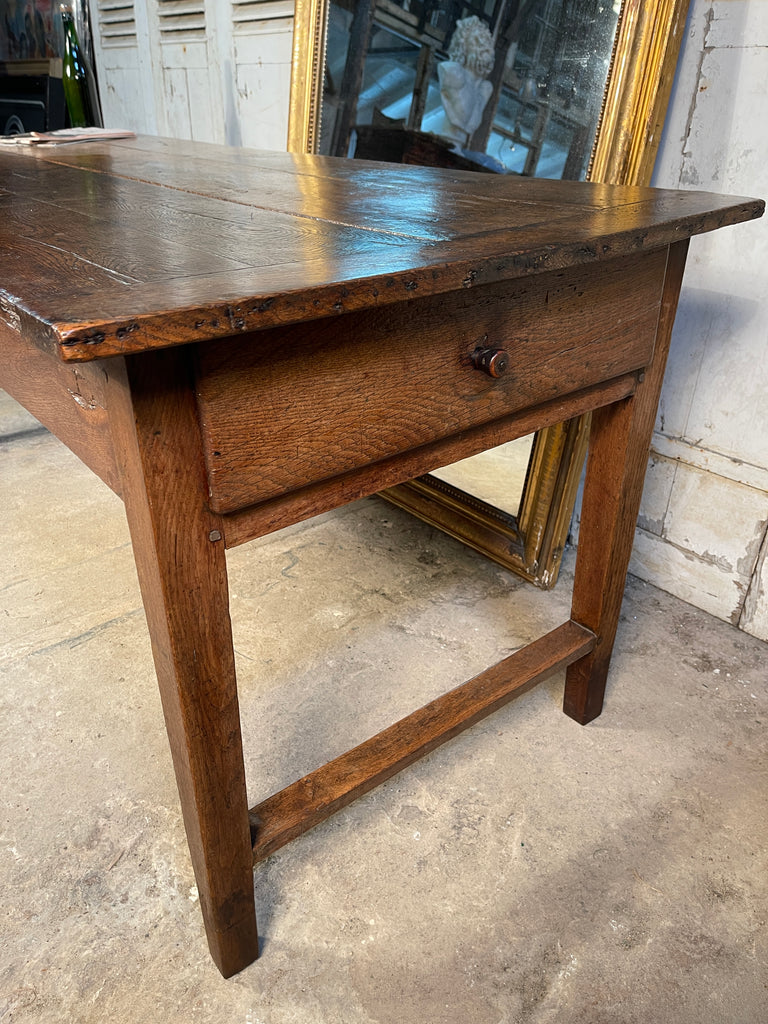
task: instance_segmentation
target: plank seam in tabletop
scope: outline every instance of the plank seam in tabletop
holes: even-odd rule
[[[195,143],[191,147],[184,147],[183,140],[168,140],[142,135],[136,139],[101,144],[109,147],[106,152],[91,145],[69,146],[62,150],[51,149],[37,152],[38,157],[48,163],[122,177],[126,179],[178,189],[166,179],[117,172],[114,167],[102,170],[87,163],[88,156],[111,155],[114,150],[131,156],[136,150],[157,156],[181,159],[180,149],[188,149],[198,161],[210,164],[223,162],[223,156],[231,157],[233,152],[243,155],[243,160],[235,165],[253,171],[269,171],[287,176],[346,181],[354,177],[381,188],[393,191],[422,178],[421,185],[439,185],[446,192],[451,185],[461,186],[473,183],[477,178],[476,173],[438,168],[385,164],[362,160],[349,161],[341,158],[282,153],[241,148],[237,150],[210,143]],[[498,193],[508,176],[484,176],[483,194],[472,197],[475,202],[495,204],[508,202],[561,210],[564,206],[583,212],[634,205],[660,191],[672,196],[686,194],[677,190],[662,190],[636,185],[607,186],[599,182],[567,182],[568,191],[581,193],[576,203],[563,190],[563,181],[548,179],[530,179],[512,176],[519,184],[535,181],[537,196],[530,198],[516,196],[512,199]],[[218,191],[195,189],[189,193],[212,198],[219,198]],[[172,143],[172,149],[157,153],[155,147],[147,143]],[[610,196],[610,202],[585,201],[590,197]],[[552,191],[551,199],[539,194]],[[288,166],[275,166],[279,160]],[[375,181],[366,179],[375,174]],[[76,157],[86,158],[85,164]]]
[[[345,280],[333,280],[311,287],[297,286],[277,297],[274,290],[256,292],[242,288],[227,301],[204,304],[191,303],[169,309],[158,302],[151,312],[137,313],[129,307],[102,319],[82,317],[77,322],[57,321],[20,303],[16,309],[31,319],[30,330],[44,343],[53,344],[62,360],[75,362],[183,344],[331,316],[360,309],[386,305],[419,295],[439,294],[504,279],[616,256],[607,240],[603,240],[603,253],[585,252],[583,242],[574,247],[581,259],[571,258],[567,246],[553,242],[539,254],[511,252],[506,245],[501,253],[485,255],[477,260],[460,259],[389,271],[381,291],[382,274],[357,278],[358,294],[348,295]],[[179,278],[198,294],[203,286],[242,277],[252,279],[258,268]],[[665,244],[648,233],[643,238],[644,247],[651,248]],[[310,263],[276,265],[274,269],[285,273],[290,266],[307,271]],[[149,286],[152,291],[165,287],[163,282]],[[179,333],[175,337],[169,334],[170,325]],[[132,293],[126,293],[125,300],[133,301]],[[113,333],[107,345],[107,332]]]
[[[91,285],[83,271],[63,303],[57,291],[60,276],[48,257],[33,257],[35,239],[28,241],[23,268],[17,258],[6,275],[6,304],[30,338],[70,363],[163,348],[322,318],[407,300],[604,260],[669,244],[681,237],[761,215],[763,203],[704,194],[620,189],[616,192],[586,183],[547,182],[446,172],[425,177],[422,169],[369,164],[357,169],[352,161],[279,155],[267,167],[251,164],[248,152],[210,146],[198,158],[155,152],[155,142],[142,142],[148,150],[101,143],[98,148],[40,154],[3,153],[0,158],[7,169],[27,172],[16,191],[34,201],[35,169],[45,183],[45,171],[55,169],[56,184],[82,195],[82,176],[101,175],[195,199],[201,213],[237,207],[264,217],[282,216],[319,226],[328,248],[328,258],[307,259],[301,239],[290,239],[271,266],[255,266],[247,251],[254,241],[243,233],[244,251],[239,267],[210,248],[198,249],[200,237],[181,226],[159,237],[156,222],[116,220],[128,240],[136,234],[163,241],[156,259],[171,260],[167,252],[183,251],[173,266],[152,267],[151,278],[135,285],[115,282],[107,257],[121,265],[110,224],[89,219],[96,240],[60,249],[80,265],[107,275],[105,281]],[[438,215],[455,235],[449,239],[388,233],[387,216],[403,222],[403,201],[398,190],[382,188],[378,204],[370,183],[393,176],[409,184],[415,220],[426,228]],[[566,212],[545,221],[560,194],[607,196],[600,208],[565,204]],[[258,192],[261,175],[280,182],[279,195],[265,205]],[[25,302],[14,297],[14,286],[34,272],[39,287],[15,292],[35,296]],[[127,172],[143,159],[162,168],[162,173]],[[207,188],[189,188],[195,177],[204,180],[213,166],[219,168]],[[374,195],[368,207],[350,203],[350,189],[358,196]],[[236,193],[214,199],[207,193],[223,184]],[[539,210],[535,223],[520,223],[521,211]],[[482,231],[470,207],[483,205]],[[106,259],[99,263],[91,249],[103,245]],[[204,273],[206,257],[222,269]],[[2,199],[5,205],[14,204],[13,188]],[[353,232],[340,247],[338,233]],[[317,183],[304,191],[300,179]]]
[[[388,239],[422,242],[450,242],[456,239],[456,234],[428,232],[416,233],[386,227],[379,223],[375,226],[364,224],[351,217],[330,217],[293,210],[286,210],[284,206],[231,195],[224,197],[217,190],[186,187],[174,182],[143,175],[134,175],[111,168],[103,168],[72,160],[56,159],[53,155],[44,161],[53,166],[64,167],[84,173],[98,174],[146,186],[197,197],[213,202],[219,202],[315,222],[367,232],[375,236],[383,245]],[[477,204],[491,204],[495,207],[500,203],[547,211],[549,215],[544,223],[551,224],[557,221],[567,220],[578,214],[583,215],[594,213],[596,208],[589,204],[581,205],[569,204],[567,214],[562,212],[563,204],[554,200],[549,202],[517,196],[513,198],[502,196],[489,197],[474,195],[471,200]],[[305,177],[334,182],[334,175],[311,175],[292,172],[285,168],[261,167],[256,163],[250,169],[252,173],[262,170],[290,178]],[[440,184],[443,192],[448,191],[447,186],[470,183],[452,179],[448,172],[432,184]],[[498,234],[498,228],[461,233],[461,238],[466,239]],[[385,181],[381,184],[377,179],[376,186],[394,194],[395,198],[401,199],[400,190],[396,196],[394,187]],[[415,176],[419,168],[412,168],[407,177],[407,184],[413,187],[420,184]],[[634,196],[625,205],[637,202]],[[381,169],[381,165],[373,164],[373,168]],[[430,181],[421,183],[423,189]],[[83,153],[86,158],[91,151]]]
[[[635,185],[607,185],[601,182],[568,182],[569,191],[574,185],[583,194],[577,204],[563,192],[561,182],[555,179],[537,179],[537,189],[557,193],[549,202],[540,198],[507,200],[494,186],[503,181],[504,176],[485,176],[484,191],[494,195],[478,197],[487,202],[512,202],[538,206],[550,204],[559,209],[564,205],[572,208],[580,207],[585,211],[637,202],[639,196],[646,196],[653,191],[650,187]],[[286,154],[282,152],[243,148],[238,150],[248,161],[248,167],[296,176],[347,180],[351,175],[350,161],[321,155],[289,154],[289,167],[275,167],[277,161],[286,162]],[[378,187],[398,188],[418,175],[423,179],[423,184],[466,184],[477,176],[472,172],[441,168],[396,165],[356,159],[353,164],[356,177],[363,170],[375,175]],[[213,143],[204,143],[150,136],[139,136],[131,140],[118,140],[109,143],[109,152],[115,150],[129,152],[138,150],[156,156],[180,158],[187,152],[208,163],[221,162],[223,146]],[[70,146],[63,150],[38,151],[39,157],[64,166],[82,166],[77,159],[66,159],[103,152],[90,144],[86,146]],[[625,203],[616,203],[616,195],[626,196]],[[135,179],[159,184],[155,179]],[[607,196],[612,197],[609,204],[604,200]],[[314,168],[322,168],[321,174]]]
[[[423,241],[453,241],[450,237],[416,235],[379,226],[370,226],[351,220],[324,217],[287,210],[279,205],[240,199],[232,195],[223,198],[216,190],[185,187],[167,179],[161,180],[157,177],[131,174],[110,168],[100,168],[52,154],[45,153],[46,162],[86,173],[96,173],[212,200],[216,200],[275,213],[287,213],[294,217],[354,228],[376,234]],[[387,170],[387,178],[377,179],[376,185],[393,193],[404,184],[418,183],[419,170],[430,176],[422,185],[440,185],[443,192],[449,191],[448,185],[474,184],[475,174],[436,168],[422,168],[411,166],[400,174],[402,179],[392,185],[392,167],[366,161],[355,161],[357,176],[363,176],[366,169]],[[576,216],[580,224],[582,215],[596,213],[606,208],[605,203],[596,207],[588,203],[567,205],[568,212],[563,215],[563,201],[556,196],[549,200],[536,197],[495,195],[473,195],[473,202],[485,204],[512,204],[550,210],[561,215],[538,224],[572,220]],[[611,203],[608,209],[626,211],[633,207],[639,210],[648,202],[649,195],[659,194],[675,201],[683,200],[687,193],[667,190],[654,190],[637,186],[617,186],[613,193],[626,194],[626,200]],[[336,180],[333,174],[309,174],[295,169],[262,165],[256,158],[248,168],[253,172],[266,171],[291,177],[308,177],[326,181]],[[474,239],[487,235],[498,235],[499,228],[485,231],[462,232],[461,239]],[[600,183],[572,182],[579,189],[600,190]],[[324,158],[340,166],[349,162],[333,158]],[[531,179],[516,178],[516,184],[528,185]],[[83,156],[87,157],[94,152],[84,147]],[[537,190],[542,186],[541,181],[535,178]],[[716,223],[710,230],[725,225]]]
[[[392,191],[400,189],[404,183],[411,183],[419,176],[421,186],[439,181],[443,186],[466,183],[472,180],[474,174],[441,168],[409,166],[407,170],[392,164],[384,165],[371,161],[355,160],[356,177],[367,172],[376,174],[376,186]],[[285,159],[286,154],[268,154],[264,151],[243,149],[238,152],[248,153],[248,169],[266,171],[293,177],[317,178],[323,180],[347,180],[349,175],[346,161],[331,157],[312,157],[313,164],[306,164],[299,155],[291,155],[292,166],[283,167],[275,166],[275,158]],[[179,188],[157,178],[118,172],[113,168],[103,169],[87,164],[87,156],[99,154],[90,146],[82,146],[74,153],[74,146],[65,151],[50,150],[38,155],[48,163],[113,175],[140,182]],[[560,199],[544,200],[517,198],[511,201],[502,196],[477,197],[477,202],[515,202],[540,207],[544,205],[560,210],[563,204]],[[627,193],[627,203],[636,201],[636,194],[645,190],[637,186],[619,186]],[[586,211],[598,208],[603,204],[568,202],[568,206],[582,209]],[[582,188],[599,194],[601,187],[598,183],[582,183]],[[195,194],[216,198],[216,191],[190,190]],[[208,163],[220,162],[222,153],[216,153]],[[86,162],[66,157],[86,156]],[[310,166],[322,168],[323,173],[309,170]],[[117,147],[129,152],[129,144]],[[196,158],[208,159],[196,150]],[[333,173],[340,170],[348,173]],[[385,174],[380,173],[386,168]]]
[[[759,200],[389,168],[283,154],[254,163],[246,150],[146,139],[47,153],[0,152],[0,172],[9,170],[0,193],[0,253],[0,376],[35,408],[51,400],[53,425],[90,466],[119,488],[126,506],[190,850],[212,955],[226,977],[258,956],[251,863],[357,797],[565,665],[565,709],[583,722],[599,713],[689,235],[760,217],[765,205]],[[229,606],[226,548],[438,465],[438,454],[475,451],[561,418],[564,412],[595,411],[596,432],[586,475],[584,538],[580,541],[570,620],[248,811]],[[475,376],[475,346],[517,334],[519,367],[502,385]],[[276,212],[257,203],[263,175],[265,196],[296,224],[320,224],[321,257],[307,261],[306,228],[281,239],[268,231]],[[401,185],[407,182],[418,228],[434,223],[454,238],[424,239],[378,231],[378,217],[405,224]],[[228,223],[250,208],[269,265],[253,266],[255,242],[237,222],[229,226],[245,266],[216,252]],[[225,215],[211,240],[183,218],[182,206]],[[147,176],[158,176],[176,220],[147,205]],[[52,198],[81,207],[79,212],[46,206],[48,219],[39,229],[33,216],[55,181]],[[213,200],[205,191],[222,187],[222,167],[236,197]],[[136,283],[108,277],[136,267]],[[314,321],[357,310],[364,312],[321,325]],[[450,292],[445,300],[408,301]],[[550,217],[553,198],[566,212]],[[590,195],[597,207],[573,202]]]

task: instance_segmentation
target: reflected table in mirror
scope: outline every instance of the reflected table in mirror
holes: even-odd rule
[[[66,444],[124,500],[179,792],[211,955],[225,977],[244,968],[258,956],[252,865],[551,674],[566,668],[564,710],[583,724],[600,712],[689,235],[761,216],[763,204],[755,200],[375,165],[146,138],[128,141],[0,150],[0,384]],[[571,616],[553,631],[252,808],[247,804],[227,582],[226,549],[589,411],[593,416]]]

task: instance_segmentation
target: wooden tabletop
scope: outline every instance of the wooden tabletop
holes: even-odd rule
[[[270,327],[605,259],[667,244],[688,236],[761,216],[764,202],[709,194],[545,180],[267,152],[149,137],[127,140],[46,147],[0,147],[0,320],[72,362],[165,347]]]

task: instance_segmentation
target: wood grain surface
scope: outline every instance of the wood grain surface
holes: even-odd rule
[[[251,860],[280,846],[550,674],[567,665],[564,710],[582,723],[600,712],[689,235],[761,216],[764,203],[696,193],[667,192],[256,152],[174,140],[142,139],[44,149],[0,148],[0,380],[124,497],[184,817],[211,953],[226,977],[258,956]],[[229,607],[225,548],[535,429],[594,410],[571,621],[248,811]],[[494,379],[474,367],[476,347],[509,350],[509,373]]]
[[[537,429],[555,424],[590,411],[597,406],[621,400],[634,392],[638,376],[632,373],[500,419],[474,427],[438,441],[357,469],[329,481],[323,480],[222,517],[226,547],[232,547],[413,478],[431,470],[531,433]]]
[[[465,683],[448,692],[361,744],[253,807],[249,813],[255,833],[254,860],[260,860],[447,741],[494,712],[544,679],[590,652],[595,642],[593,633],[572,622],[566,622]]]
[[[66,360],[79,361],[172,346],[310,320],[602,260],[668,244],[682,237],[761,215],[763,203],[705,194],[531,179],[253,151],[175,140],[141,138],[47,148],[7,147],[0,152],[0,317]]]
[[[670,248],[654,356],[634,394],[622,401],[598,408],[593,414],[583,498],[572,606],[572,619],[595,632],[597,639],[593,652],[567,669],[564,697],[564,711],[583,725],[600,715],[634,538],[653,430],[682,282],[689,242],[686,238]]]
[[[218,512],[229,512],[368,465],[599,383],[646,365],[652,354],[665,266],[664,249],[588,267],[583,266],[440,297],[419,298],[398,305],[269,331],[269,346],[256,344],[250,335],[201,346],[198,391],[212,507]],[[510,354],[510,368],[497,380],[473,366],[471,355],[477,347],[506,348]]]
[[[121,494],[121,477],[115,458],[105,396],[111,360],[82,364],[64,364],[53,354],[26,343],[18,332],[0,320],[0,386],[61,440],[116,493]]]
[[[183,350],[168,350],[116,361],[108,378],[107,401],[122,478],[124,499],[185,826],[211,955],[225,978],[256,959],[258,949],[245,780],[225,556],[219,520],[205,505],[205,480],[188,353]]]

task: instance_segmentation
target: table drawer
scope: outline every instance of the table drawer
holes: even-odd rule
[[[408,302],[214,342],[201,348],[197,388],[212,508],[218,512],[230,512],[353,470],[646,366],[652,355],[666,259],[665,249],[605,262]],[[510,355],[509,370],[497,379],[476,368],[471,355],[478,348],[505,349]]]

